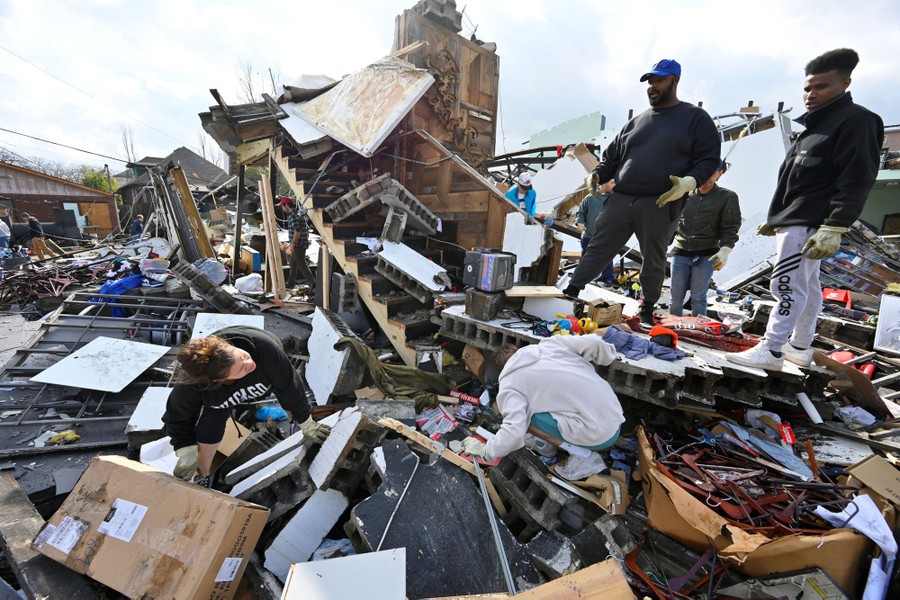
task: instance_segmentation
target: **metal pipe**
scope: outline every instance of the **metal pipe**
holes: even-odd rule
[[[516,591],[509,564],[500,536],[495,514],[492,507],[484,479],[477,457],[473,456],[472,460],[475,470],[487,512],[498,554],[510,597],[516,595]]]

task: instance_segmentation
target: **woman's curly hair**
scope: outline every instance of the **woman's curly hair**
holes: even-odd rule
[[[205,338],[193,339],[186,343],[176,356],[179,366],[173,378],[175,383],[188,384],[196,384],[206,387],[215,387],[218,381],[225,378],[234,364],[235,360],[232,352],[233,346],[225,340],[216,336],[210,336]]]

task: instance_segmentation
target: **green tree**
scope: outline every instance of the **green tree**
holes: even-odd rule
[[[107,171],[95,169],[87,166],[82,166],[81,171],[82,171],[81,184],[101,191],[115,193],[119,187],[118,180],[108,177]],[[110,190],[110,180],[112,183],[112,190]]]

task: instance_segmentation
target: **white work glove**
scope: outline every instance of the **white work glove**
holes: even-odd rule
[[[656,203],[658,207],[662,207],[672,201],[680,199],[686,194],[696,189],[697,186],[695,178],[691,176],[679,177],[672,175],[669,178],[673,185],[670,189],[659,197]]]
[[[330,426],[318,423],[310,416],[308,419],[300,424],[300,429],[303,433],[305,438],[309,439],[315,443],[322,444],[327,438],[331,431]]]
[[[593,171],[585,177],[584,182],[585,187],[589,190],[591,194],[600,199],[601,194],[600,189],[600,181],[599,174]]]
[[[776,235],[776,229],[768,225],[767,222],[763,222],[758,226],[756,234],[759,236],[764,236],[768,237]]]
[[[198,470],[200,466],[199,463],[198,447],[196,444],[176,449],[175,454],[179,458],[173,471],[174,476],[184,480],[190,480]]]
[[[841,241],[842,234],[847,232],[849,228],[822,225],[809,239],[802,248],[801,253],[806,254],[807,258],[814,260],[819,260],[832,255],[839,250]]]
[[[581,235],[582,234],[583,237],[583,235],[585,231],[585,225],[581,223],[579,223],[575,225]]]
[[[468,437],[462,441],[462,447],[464,452],[474,457],[485,457],[485,444],[473,437]]]
[[[727,263],[728,257],[733,249],[730,247],[722,246],[715,255],[714,255],[709,259],[713,264],[712,266],[714,271],[720,271]]]

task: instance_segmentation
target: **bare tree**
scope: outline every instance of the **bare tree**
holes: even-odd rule
[[[239,85],[239,100],[243,103],[254,103],[260,101],[256,94],[257,87],[254,78],[253,67],[251,63],[242,61],[239,65],[238,81]],[[259,77],[258,72],[255,77]]]
[[[136,156],[134,148],[134,134],[132,128],[121,122],[120,128],[122,139],[122,143],[127,160],[132,163],[136,162]]]
[[[201,157],[209,161],[211,157],[211,148],[208,148],[208,138],[206,133],[201,127],[198,131],[198,146],[199,152]]]

